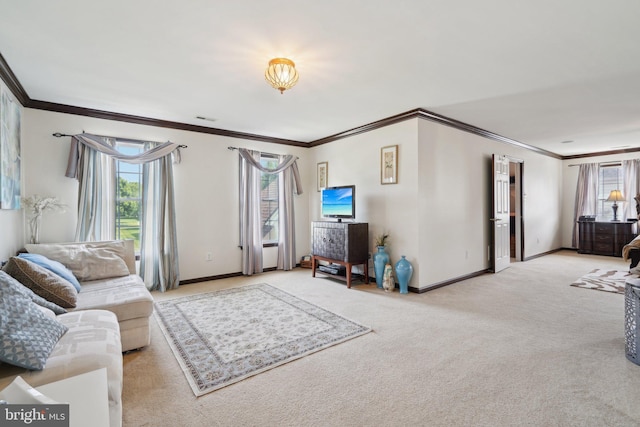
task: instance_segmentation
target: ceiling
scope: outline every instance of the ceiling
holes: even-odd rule
[[[563,156],[606,151],[640,149],[640,2],[636,0],[397,0],[303,1],[255,0],[218,1],[114,0],[100,2],[83,0],[0,0],[0,51],[31,100],[35,100],[305,142],[310,142],[417,108],[421,108]],[[281,95],[264,81],[264,71],[270,58],[284,56],[294,60],[300,75],[298,85]]]

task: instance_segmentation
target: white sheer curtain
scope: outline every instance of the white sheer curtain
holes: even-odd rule
[[[296,266],[295,241],[295,220],[293,195],[295,186],[295,194],[301,194],[299,171],[296,163],[281,172],[281,178],[279,188],[279,235],[277,269],[290,270]],[[286,160],[281,156],[281,163]]]
[[[179,287],[179,272],[176,228],[172,162],[171,155],[166,155],[158,159],[144,164],[142,181],[141,250],[140,275],[151,290],[159,290],[163,292],[169,289],[173,289]],[[148,143],[145,148],[149,147]]]
[[[143,164],[142,210],[141,227],[141,253],[140,274],[149,289],[163,291],[177,287],[179,283],[178,257],[175,216],[172,163],[180,161],[179,145],[174,143],[145,143],[145,151],[139,155],[123,155],[114,148],[115,139],[89,134],[80,134],[72,137],[66,176],[79,179],[78,223],[76,233],[76,241],[108,240],[115,238],[115,159],[136,164]]]
[[[580,166],[576,190],[576,197],[574,211],[574,218],[573,231],[572,246],[578,249],[579,237],[579,229],[577,226],[577,222],[580,216],[585,215],[596,215],[597,211],[598,179],[599,171],[599,167],[598,163],[592,163],[588,164],[581,164]]]
[[[634,159],[630,160],[622,160],[623,184],[623,194],[626,200],[625,205],[624,203],[625,208],[621,216],[623,219],[630,218],[638,218],[638,213],[636,210],[636,204],[634,200],[635,196],[640,193],[640,159]]]
[[[238,151],[240,155],[240,209],[241,245],[243,250],[242,263],[242,272],[246,275],[263,272],[262,253],[263,248],[262,237],[262,225],[260,211],[260,195],[261,173],[280,174],[279,185],[279,204],[278,208],[279,222],[279,235],[277,269],[291,270],[296,265],[295,244],[295,223],[293,203],[293,194],[302,194],[300,177],[295,157],[291,155],[279,156],[279,164],[273,169],[263,167],[260,163],[261,152],[239,148]]]
[[[239,149],[240,155],[240,245],[242,249],[242,273],[245,275],[251,275],[255,273],[261,273],[263,270],[262,251],[262,228],[260,211],[261,207],[260,187],[261,177],[260,170],[255,167],[254,164],[260,164],[260,152]]]
[[[72,152],[77,155],[77,160],[73,161],[75,168],[72,177],[76,177],[79,182],[78,205],[78,219],[75,236],[75,241],[91,241],[110,240],[115,237],[115,197],[116,193],[115,176],[115,165],[110,156],[89,148],[83,144],[72,144]],[[114,144],[115,140],[106,140],[105,143]],[[69,168],[66,176],[70,176]]]

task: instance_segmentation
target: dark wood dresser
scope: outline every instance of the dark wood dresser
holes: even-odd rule
[[[324,261],[344,266],[345,270],[344,275],[336,274],[328,274],[327,272],[318,270],[317,272],[330,275],[339,279],[345,280],[350,288],[352,278],[351,269],[353,265],[363,265],[365,283],[368,282],[368,223],[316,221],[312,223],[312,276],[315,277],[316,272],[319,261]]]
[[[578,221],[579,231],[578,253],[613,256],[622,257],[622,248],[636,236],[636,224],[633,222],[617,221],[619,222],[607,221]]]

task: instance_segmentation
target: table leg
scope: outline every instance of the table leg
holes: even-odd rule
[[[346,266],[346,271],[347,287],[350,288],[351,288],[351,269],[352,265],[351,263],[347,263]]]
[[[368,267],[368,262],[364,263],[363,265],[365,280],[365,284],[369,284]]]

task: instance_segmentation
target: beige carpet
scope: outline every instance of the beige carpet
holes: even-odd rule
[[[624,270],[625,264],[618,258],[583,255],[565,251],[517,264],[496,275],[489,274],[422,294],[388,294],[372,285],[356,285],[350,290],[343,283],[324,278],[311,278],[310,270],[301,269],[183,286],[179,290],[153,295],[158,300],[263,281],[315,304],[371,327],[375,331],[216,391],[196,399],[157,325],[152,319],[152,344],[147,349],[124,356],[124,426],[563,426],[640,426],[640,367],[626,359],[624,345],[624,296],[603,292],[590,292],[566,285],[593,268]]]

